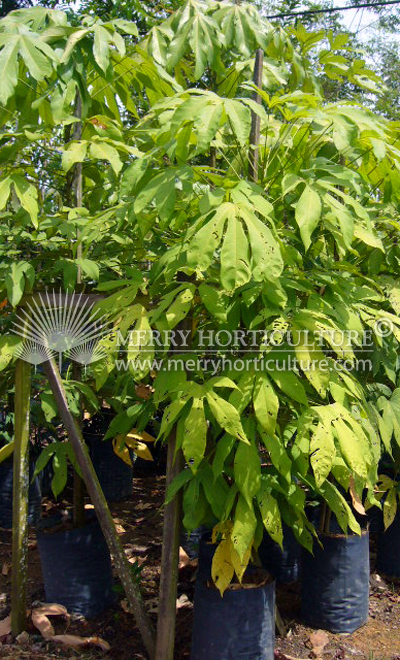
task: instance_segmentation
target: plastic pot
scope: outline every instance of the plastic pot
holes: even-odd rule
[[[133,491],[133,467],[127,464],[115,454],[111,441],[102,441],[100,437],[95,437],[87,435],[85,439],[88,445],[91,458],[101,486],[104,494],[107,500],[118,502],[131,496]],[[134,459],[134,453],[130,451],[132,463]]]
[[[368,618],[369,598],[369,533],[365,530],[361,536],[351,535],[320,535],[323,547],[314,541],[313,555],[302,548],[301,612],[304,623],[313,627],[325,629],[337,633],[352,633],[366,623]]]
[[[0,463],[0,527],[6,529],[12,529],[12,524],[13,478],[13,461],[12,457]],[[29,491],[28,521],[31,526],[37,526],[41,516],[41,491],[39,479],[37,478],[29,485]],[[30,461],[30,480],[34,472],[34,464]]]
[[[79,614],[89,618],[97,616],[114,602],[113,581],[110,554],[99,524],[96,519],[90,518],[84,527],[75,529],[62,529],[56,532],[54,528],[59,520],[55,519],[43,521],[37,532],[38,547],[41,561],[45,592],[47,602],[56,602],[65,606],[69,612]]]
[[[386,531],[382,531],[378,537],[376,569],[379,574],[380,573],[389,578],[400,578],[400,556],[399,552],[400,544],[400,514],[398,511],[393,522]]]
[[[200,543],[199,564],[195,590],[193,634],[190,660],[273,660],[275,641],[275,582],[270,581],[269,583],[244,589],[226,590],[223,597],[210,582],[209,577],[212,558],[216,547],[208,544],[203,539]]]
[[[274,576],[278,584],[289,584],[298,581],[300,577],[301,557],[301,547],[296,538],[291,528],[284,524],[283,531],[283,548],[280,547],[270,536],[266,531],[264,535],[258,551],[262,566]]]
[[[113,412],[107,409],[103,409],[83,425],[83,436],[88,446],[91,458],[101,486],[104,494],[107,500],[118,502],[131,496],[133,489],[133,467],[127,464],[115,454],[111,440],[102,441],[112,420],[115,416]],[[131,450],[130,454],[133,463],[135,457],[134,453]]]

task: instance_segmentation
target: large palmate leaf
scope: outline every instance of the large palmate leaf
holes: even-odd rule
[[[23,61],[31,77],[37,81],[42,81],[46,77],[52,75],[57,58],[55,53],[49,45],[38,35],[30,31],[26,28],[21,27],[20,33],[17,30],[0,32],[0,72],[2,83],[0,89],[0,100],[4,105],[13,94],[18,82],[21,63]]]
[[[279,246],[270,229],[260,221],[249,205],[226,202],[219,206],[215,213],[209,218],[205,222],[190,241],[187,254],[189,265],[197,265],[203,269],[207,269],[215,257],[215,253],[222,241],[220,259],[221,283],[225,290],[232,291],[249,282],[251,278],[257,281],[278,277],[283,269],[283,262]]]

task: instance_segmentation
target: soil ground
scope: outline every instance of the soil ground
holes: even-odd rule
[[[126,553],[133,565],[137,561],[141,568],[141,587],[153,619],[156,624],[162,529],[162,505],[164,494],[164,478],[159,476],[135,478],[132,498],[111,506],[112,513]],[[400,660],[400,585],[383,583],[372,574],[371,583],[370,614],[368,624],[352,635],[328,635],[328,643],[318,656],[324,660]],[[114,607],[95,619],[89,621],[73,616],[67,631],[64,619],[52,619],[58,633],[76,634],[86,637],[96,635],[107,641],[111,648],[107,656],[111,660],[145,660],[146,656],[131,614],[124,611],[123,594],[119,593]],[[300,623],[300,599],[298,585],[277,588],[277,602],[287,630],[287,635],[276,637],[276,660],[293,660],[316,657],[310,638],[313,631]],[[93,660],[104,657],[104,653],[96,648],[79,651],[65,647],[57,647],[54,643],[43,640],[34,627],[29,627],[29,634],[17,643],[7,636],[0,645],[0,659],[17,660],[48,660],[56,658],[66,658],[70,660]],[[189,660],[193,607],[195,567],[190,564],[180,570],[175,658],[179,660]],[[9,613],[11,576],[11,533],[0,529],[0,621]],[[40,565],[34,531],[30,533],[29,550],[28,603],[30,607],[45,601]],[[44,514],[53,508],[53,504],[44,502]],[[63,507],[63,501],[57,507]]]

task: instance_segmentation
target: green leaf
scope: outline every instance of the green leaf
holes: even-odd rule
[[[188,265],[205,271],[210,266],[216,250],[221,242],[223,231],[227,218],[235,219],[235,206],[231,203],[222,203],[212,217],[196,232],[195,236],[190,242],[188,247],[187,256]]]
[[[20,42],[19,51],[30,73],[37,81],[41,81],[46,77],[51,76],[53,69],[52,60],[56,59],[54,53],[47,43],[41,41],[37,38],[32,38],[26,35],[20,35]]]
[[[272,495],[265,480],[261,480],[261,486],[257,496],[257,500],[264,526],[271,538],[282,547],[283,539],[283,531],[280,511],[279,506],[276,500]]]
[[[194,398],[191,408],[185,420],[184,427],[183,445],[182,447],[184,455],[192,470],[196,472],[197,468],[204,456],[206,445],[207,425],[204,413],[203,401],[198,398]]]
[[[100,25],[95,26],[94,33],[94,39],[93,52],[95,60],[101,69],[106,72],[109,64],[110,58],[110,43],[111,35],[105,28]]]
[[[317,341],[310,339],[310,334],[302,330],[298,331],[293,327],[292,332],[295,349],[296,357],[298,361],[299,368],[303,371],[309,381],[313,386],[321,397],[325,397],[327,388],[330,380],[329,370],[326,357],[318,345]]]
[[[249,244],[251,249],[251,266],[252,276],[254,280],[259,281],[266,279],[272,280],[280,276],[284,265],[283,260],[279,246],[270,229],[261,222],[254,213],[251,213],[250,210],[241,206],[240,209],[240,214],[247,227]]]
[[[1,181],[0,184],[0,210],[4,208],[9,198],[11,185],[12,180],[11,177],[7,177]]]
[[[20,263],[12,263],[5,277],[5,282],[8,300],[13,307],[16,307],[23,295],[25,287],[24,266]]]
[[[335,486],[327,480],[319,488],[320,492],[326,501],[329,507],[334,514],[340,526],[344,533],[347,533],[348,527],[355,533],[359,535],[361,534],[360,526],[354,516],[349,505]]]
[[[310,460],[313,470],[317,487],[320,487],[322,483],[326,480],[331,470],[336,453],[335,445],[331,427],[320,423],[312,432],[310,444]]]
[[[169,504],[174,498],[181,488],[183,488],[187,482],[191,480],[193,477],[191,470],[186,468],[176,476],[169,486],[166,493],[165,504]]]
[[[115,173],[118,174],[122,170],[123,164],[121,160],[118,152],[116,148],[104,142],[92,142],[90,146],[90,156],[95,159],[104,160],[109,161]]]
[[[53,457],[53,463],[54,475],[51,484],[53,495],[57,498],[59,494],[63,491],[66,485],[67,481],[68,472],[66,454],[66,449],[63,443],[58,443],[57,452]]]
[[[184,407],[187,403],[187,399],[177,399],[165,408],[160,428],[159,437],[167,436],[174,424],[180,416],[182,412]]]
[[[321,216],[322,205],[319,195],[307,183],[299,200],[296,205],[295,216],[296,221],[300,229],[300,234],[306,250],[309,248],[311,241],[311,236],[314,230],[317,226]]]
[[[246,437],[240,420],[240,416],[236,409],[230,403],[213,392],[207,392],[206,396],[208,404],[215,419],[226,432],[245,443],[250,444]]]
[[[35,479],[46,466],[51,458],[56,453],[59,442],[55,442],[46,446],[42,451],[35,463],[35,470],[32,479]]]
[[[252,505],[251,508],[243,495],[240,495],[236,507],[234,524],[232,532],[232,543],[240,558],[242,560],[252,544],[254,535],[257,525],[257,520]]]
[[[281,390],[290,398],[302,404],[307,404],[308,400],[303,386],[299,379],[293,372],[272,370],[270,374],[273,379]]]
[[[243,496],[251,508],[253,498],[257,493],[260,487],[261,477],[261,466],[260,459],[256,445],[253,441],[251,444],[239,443],[235,456],[234,469],[235,482]]]
[[[250,280],[251,274],[249,264],[249,251],[247,239],[244,233],[241,222],[235,218],[228,218],[227,228],[221,251],[221,284],[229,292],[245,284]]]
[[[198,117],[198,121],[195,122],[194,126],[197,142],[196,153],[204,153],[209,149],[211,141],[215,136],[221,122],[222,110],[222,103],[208,103],[197,117]]]
[[[11,41],[1,50],[0,55],[1,87],[0,85],[0,102],[5,105],[9,99],[13,94],[18,82],[19,65],[18,56],[19,45],[17,41]]]
[[[79,162],[79,163],[84,161],[86,156],[88,146],[87,141],[81,141],[77,142],[72,142],[68,144],[67,148],[63,150],[62,157],[62,167],[65,172],[68,172],[72,166]]]
[[[214,459],[212,464],[212,468],[214,480],[221,475],[224,470],[224,465],[226,460],[232,451],[236,443],[236,438],[230,435],[226,434],[216,442],[217,444]]]
[[[79,258],[74,261],[82,270],[82,271],[88,278],[93,280],[98,281],[100,276],[99,267],[97,263],[91,260],[83,258]]]
[[[253,396],[254,411],[257,419],[260,424],[265,431],[270,434],[274,435],[279,406],[279,400],[266,375],[260,372],[256,377]]]
[[[41,405],[45,418],[47,422],[51,422],[55,418],[58,416],[58,408],[54,397],[52,393],[48,393],[42,392],[41,395]]]
[[[37,189],[24,178],[18,174],[14,174],[12,177],[16,194],[20,201],[21,205],[28,213],[35,228],[38,228],[38,212],[37,193]]]
[[[134,202],[134,208],[135,214],[139,215],[151,203],[153,203],[162,220],[169,220],[173,212],[176,198],[176,184],[177,172],[176,168],[171,168],[154,176],[144,187],[137,196]]]
[[[368,469],[368,455],[365,455],[363,445],[364,443],[359,441],[356,434],[353,431],[342,419],[338,418],[333,420],[333,424],[340,445],[341,453],[347,464],[353,473],[364,479],[367,477]],[[362,432],[361,426],[360,431]]]
[[[207,310],[217,319],[221,321],[227,321],[228,305],[228,298],[220,290],[203,283],[199,287],[199,292],[203,303]]]
[[[13,358],[17,348],[21,345],[22,341],[20,337],[8,335],[4,335],[0,337],[0,371],[3,371],[11,361]]]
[[[352,213],[342,204],[331,195],[327,194],[324,198],[324,200],[331,208],[334,216],[337,221],[342,237],[347,248],[350,249],[354,234],[354,218]]]
[[[263,430],[259,428],[260,435],[264,445],[268,451],[273,465],[288,483],[291,483],[292,477],[291,471],[292,469],[292,464],[285,447],[282,441],[275,436],[267,434]]]
[[[248,143],[249,139],[251,124],[251,110],[238,100],[232,99],[225,99],[224,104],[225,111],[232,129],[240,145],[243,146]]]

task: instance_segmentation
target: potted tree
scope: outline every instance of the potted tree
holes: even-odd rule
[[[367,378],[357,372],[356,359],[363,347],[365,330],[371,331],[372,349],[398,340],[398,319],[380,307],[387,299],[376,282],[366,278],[361,265],[384,252],[379,214],[381,198],[371,194],[386,183],[367,173],[369,157],[380,173],[397,165],[388,122],[349,103],[326,104],[308,53],[321,36],[309,36],[302,26],[288,33],[271,30],[254,9],[242,6],[204,7],[189,3],[148,35],[147,48],[171,72],[178,72],[183,90],[152,108],[137,128],[137,140],[144,155],[123,173],[122,201],[130,202],[145,246],[150,248],[156,261],[148,276],[151,300],[135,310],[138,327],[149,332],[182,331],[182,319],[190,319],[189,343],[179,345],[180,369],[169,362],[170,342],[155,354],[167,361],[166,371],[160,370],[153,384],[155,402],[165,409],[160,434],[166,440],[173,433],[188,465],[171,487],[168,502],[182,487],[184,524],[188,530],[214,522],[214,541],[219,542],[212,561],[211,577],[222,592],[235,574],[239,582],[252,555],[257,551],[265,527],[272,537],[281,542],[281,518],[292,528],[300,542],[311,550],[315,533],[305,514],[305,487],[322,498],[344,532],[362,533],[343,492],[357,505],[364,490],[373,503],[380,447],[376,413],[369,405]],[[377,89],[374,74],[334,51],[344,43],[330,35],[327,46],[316,54],[318,78],[344,76],[353,84]],[[253,62],[247,59],[259,47],[265,54],[259,85],[252,84]],[[202,623],[204,634],[192,657],[207,657],[215,638]],[[258,449],[260,442],[266,449],[271,470],[262,476]],[[382,319],[391,320],[390,337],[383,337],[379,325]],[[150,370],[141,375],[137,359],[132,371],[151,382]],[[202,79],[207,89],[192,88],[193,82]],[[260,122],[260,137],[249,130]],[[266,341],[257,341],[257,329],[267,336]],[[254,152],[258,150],[260,159],[255,169]],[[348,359],[351,369],[339,368]],[[247,24],[239,37],[235,30]]]
[[[39,324],[20,339],[14,335],[20,331],[27,307],[42,320],[40,302],[49,302],[48,288],[63,289],[65,293],[50,294],[53,319],[60,320],[58,299],[69,308],[62,319],[71,321],[73,291],[89,293],[101,280],[106,291],[116,286],[114,280],[109,288],[109,281],[120,274],[123,261],[131,262],[136,249],[129,238],[125,236],[125,248],[121,250],[124,234],[118,208],[112,200],[112,187],[123,165],[137,151],[126,138],[123,118],[137,114],[132,89],[138,102],[146,88],[153,100],[171,87],[160,78],[156,67],[147,56],[134,52],[135,24],[124,21],[106,23],[86,16],[78,32],[69,23],[67,13],[36,8],[11,13],[1,21],[2,47],[13,51],[11,69],[6,72],[8,83],[1,91],[1,101],[7,110],[2,116],[3,140],[12,148],[1,172],[2,193],[0,202],[5,239],[2,250],[2,298],[8,301],[4,328],[9,334],[2,339],[2,369],[16,358],[30,362],[37,368],[57,352],[68,368],[62,371],[70,409],[79,419],[84,407],[95,410],[100,406],[94,390],[102,387],[111,369],[105,358],[91,372],[91,380],[80,377],[76,369],[72,372],[72,362],[86,368],[94,359],[95,343],[90,332],[86,342],[77,341],[76,326],[69,325],[74,342],[63,327]],[[39,533],[45,579],[56,580],[45,588],[50,600],[63,598],[56,558],[65,555],[65,577],[70,583],[64,592],[66,605],[83,614],[92,615],[111,601],[112,576],[110,554],[97,522],[90,521],[85,532],[83,492],[79,486],[75,493],[73,528],[65,531],[60,550],[54,533]],[[67,477],[67,456],[77,469],[74,453],[68,443],[60,441],[47,446],[36,467],[39,471],[51,457],[55,470],[52,486],[56,496],[61,492]],[[56,413],[55,403],[42,376],[40,384],[41,405],[49,419]],[[123,274],[135,287],[137,271],[127,266]],[[25,33],[29,51],[17,48],[21,30]],[[125,109],[110,101],[117,94],[125,99]],[[89,324],[87,313],[79,330],[84,336]],[[105,229],[112,234],[111,258],[103,246],[111,244]],[[13,254],[5,246],[9,240],[14,247]],[[22,80],[27,81],[29,92],[23,90]],[[75,549],[81,552],[78,561],[73,557]],[[77,581],[79,571],[83,581],[80,588]],[[124,451],[119,438],[118,453]],[[99,561],[92,555],[99,549]],[[90,578],[88,566],[94,567]]]

